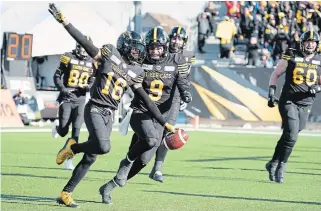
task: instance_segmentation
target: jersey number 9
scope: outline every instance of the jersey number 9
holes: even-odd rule
[[[149,96],[152,101],[157,101],[161,99],[163,91],[164,85],[164,83],[160,80],[153,80],[151,83],[150,87],[150,91],[152,92]]]

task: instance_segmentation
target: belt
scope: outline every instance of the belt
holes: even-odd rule
[[[114,111],[115,110],[111,108],[106,106],[102,106],[102,105],[92,101],[89,101],[88,103],[95,107],[98,110],[96,111],[104,115],[112,115]]]

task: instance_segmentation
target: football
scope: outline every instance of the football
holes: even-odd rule
[[[170,150],[176,150],[180,148],[185,145],[188,140],[188,135],[186,131],[182,129],[178,129],[174,132],[176,133],[170,133],[165,137],[163,142],[166,148]]]

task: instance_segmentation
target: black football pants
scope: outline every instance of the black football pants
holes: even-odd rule
[[[142,170],[152,158],[156,152],[161,143],[164,131],[164,127],[161,125],[154,119],[150,117],[150,114],[142,113],[137,113],[134,111],[131,117],[131,121],[130,123],[133,130],[135,132],[132,138],[128,154],[128,159],[135,160],[133,165],[129,173],[128,178],[129,179],[133,177],[140,172],[141,168]],[[169,111],[163,113],[163,116],[166,118],[169,113]]]
[[[289,101],[285,102],[280,102],[279,107],[279,111],[282,118],[282,123],[283,133],[276,146],[272,161],[277,161],[286,163],[297,140],[299,132],[304,129],[310,112],[311,106],[303,106],[297,105]]]
[[[85,101],[81,102],[76,102],[78,103],[72,102],[64,102],[60,105],[59,110],[59,126],[57,127],[57,131],[60,136],[63,137],[67,135],[69,131],[69,127],[72,122],[72,135],[71,137],[75,139],[78,143],[78,141],[80,130],[84,120],[84,111]]]
[[[74,170],[71,178],[68,182],[63,191],[69,192],[73,192],[74,189],[86,174],[91,166],[96,160],[98,154],[107,154],[110,150],[110,134],[112,130],[113,119],[112,116],[112,111],[107,108],[101,107],[94,105],[89,101],[85,107],[85,123],[89,133],[88,141],[78,144],[74,144],[71,148],[74,153],[84,153],[82,160],[78,164]]]
[[[168,123],[172,125],[175,125],[179,112],[180,106],[180,100],[176,100],[178,101],[173,101],[172,106],[169,113],[167,120]],[[158,148],[156,152],[155,161],[160,161],[164,162],[165,158],[167,154],[168,150],[165,146],[166,145],[161,144]],[[162,139],[163,138],[164,138],[166,134],[166,131],[164,131]]]

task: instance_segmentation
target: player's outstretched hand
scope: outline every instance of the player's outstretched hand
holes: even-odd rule
[[[48,10],[52,15],[59,23],[63,23],[65,20],[65,18],[61,11],[54,5],[56,4],[50,3],[49,4],[49,8]]]
[[[176,129],[175,126],[172,125],[168,123],[165,123],[165,128],[169,131],[174,133]]]

